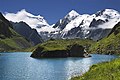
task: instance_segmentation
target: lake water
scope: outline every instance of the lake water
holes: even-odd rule
[[[37,59],[29,57],[31,53],[29,52],[15,52],[13,53],[1,53],[2,55],[0,57],[0,80],[68,80],[72,77],[76,75],[80,75],[88,71],[90,66],[99,62],[109,61],[115,58],[116,58],[116,56],[108,55],[103,55],[93,54],[92,57],[86,58],[63,58],[47,59]]]

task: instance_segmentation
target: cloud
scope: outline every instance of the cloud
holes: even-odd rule
[[[37,32],[48,32],[51,33],[49,32],[59,31],[59,29],[58,28],[54,28],[51,26],[47,27],[37,28]]]
[[[114,19],[110,20],[110,21],[98,26],[98,28],[103,28],[104,29],[109,28],[113,28],[120,20],[120,19]]]
[[[18,22],[22,21],[27,23],[27,24],[33,28],[36,28],[36,26],[43,25],[49,26],[49,24],[45,21],[47,20],[43,20],[45,19],[41,16],[40,15],[36,16],[30,13],[28,13],[25,9],[21,9],[23,10],[16,12],[18,13],[8,13],[8,12],[2,15],[6,16],[4,17],[10,21],[14,22]]]

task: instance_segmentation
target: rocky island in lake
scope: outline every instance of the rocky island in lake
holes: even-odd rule
[[[86,51],[84,46],[86,46],[91,45],[90,40],[84,40],[87,42],[83,43],[80,43],[84,41],[76,40],[51,40],[49,41],[48,41],[42,44],[37,46],[37,47],[33,52],[31,55],[31,57],[38,58],[56,58],[71,57],[90,57],[90,56]]]

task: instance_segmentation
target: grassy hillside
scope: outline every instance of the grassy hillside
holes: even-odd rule
[[[4,52],[9,51],[13,51],[14,50],[19,51],[25,48],[27,48],[32,46],[30,42],[28,41],[23,37],[16,32],[10,27],[8,27],[7,31],[8,29],[11,35],[10,36],[6,36],[3,34],[0,35],[1,39],[0,37],[0,52],[3,52],[6,51]],[[0,27],[1,27],[1,26],[0,25]],[[9,34],[9,33],[8,32],[8,34]]]
[[[108,37],[102,39],[102,40],[99,41],[90,48],[90,50],[92,53],[96,53],[109,54],[120,54],[120,23],[119,23],[114,27],[109,35],[110,36],[106,36]]]
[[[91,66],[90,70],[86,73],[84,74],[80,77],[76,77],[71,79],[72,80],[120,80],[120,58],[118,59],[116,59],[110,62],[107,62],[101,63]]]
[[[11,38],[1,39],[0,42],[0,52],[7,51],[17,50],[21,50],[25,48],[27,48],[31,46],[31,44],[22,37],[13,37],[15,38]]]

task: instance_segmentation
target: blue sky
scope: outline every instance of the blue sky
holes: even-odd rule
[[[86,13],[91,14],[95,13],[100,10],[106,9],[107,8],[111,8],[116,10],[120,12],[120,0],[1,0],[0,3],[0,10],[2,13],[6,12],[10,12],[15,13],[20,10],[23,9],[24,9],[29,12],[36,15],[40,14],[41,15],[51,24],[57,22],[59,19],[64,17],[68,12],[72,10],[76,10],[79,14],[83,14]]]

